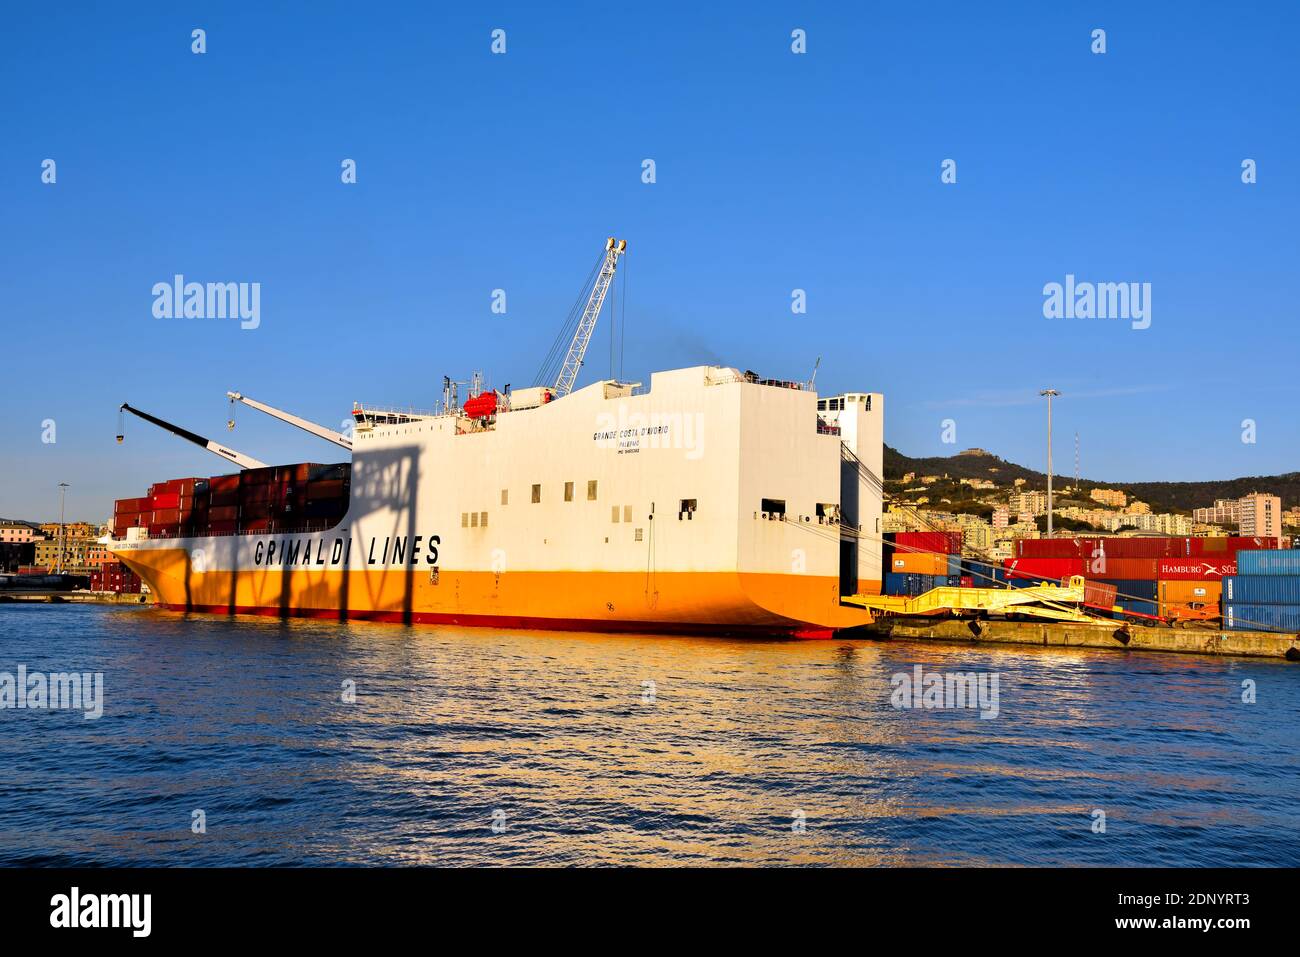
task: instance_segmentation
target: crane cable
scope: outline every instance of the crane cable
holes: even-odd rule
[[[589,273],[576,299],[541,365],[534,382],[538,386],[553,384],[559,373],[564,358],[571,343],[595,282],[604,263],[608,251],[603,251]]]

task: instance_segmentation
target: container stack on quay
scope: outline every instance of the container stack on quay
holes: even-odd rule
[[[1223,582],[1224,626],[1230,630],[1300,632],[1300,548],[1238,554],[1236,574],[1226,577]]]
[[[892,533],[884,535],[883,558],[885,572],[882,593],[888,595],[914,597],[937,587],[955,586],[970,586],[978,581],[965,566],[961,555],[963,540],[962,532],[925,531]]]
[[[89,591],[123,594],[141,594],[141,579],[122,563],[118,561],[104,562],[90,573]]]
[[[214,477],[173,479],[150,487],[148,496],[118,500],[115,505],[113,529],[115,538],[127,538],[129,529],[140,528],[149,539],[285,531],[312,531],[332,528],[346,515],[349,501],[351,464],[303,464],[247,469],[239,473]]]
[[[1220,537],[1094,537],[1027,539],[1017,542],[1017,557],[1006,560],[997,577],[1011,587],[1026,587],[1042,582],[1058,581],[1077,575],[1116,586],[1117,606],[1128,612],[1180,621],[1217,620],[1222,616],[1221,600],[1224,579],[1237,573],[1238,555],[1264,551],[1282,555],[1278,538],[1224,536]]]

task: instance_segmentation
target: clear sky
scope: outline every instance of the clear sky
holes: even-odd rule
[[[1300,433],[1293,369],[1300,178],[1296,3],[790,3],[741,4],[99,4],[9,5],[0,32],[0,277],[6,414],[0,418],[0,515],[45,519],[57,514],[57,482],[70,482],[68,518],[106,518],[113,502],[168,477],[221,473],[219,460],[135,420],[116,445],[116,407],[125,400],[272,462],[337,460],[336,448],[243,409],[228,434],[224,393],[231,388],[336,426],[356,401],[433,407],[445,373],[462,380],[481,369],[495,386],[529,384],[608,234],[628,239],[625,374],[714,362],[803,380],[821,355],[818,391],[871,390],[886,394],[887,443],[916,456],[979,446],[1031,467],[1045,465],[1043,386],[1061,390],[1055,408],[1057,472],[1071,473],[1078,431],[1084,476],[1113,480],[1195,480],[1296,470]],[[260,282],[261,326],[244,331],[236,321],[154,318],[152,287],[180,273],[190,280]],[[1151,322],[1044,318],[1044,285],[1078,281],[1151,283]],[[579,384],[609,374],[609,323],[604,316]],[[206,29],[207,53],[191,53],[192,29]],[[341,183],[342,160],[356,160],[357,184]],[[807,314],[792,313],[792,290],[806,290]],[[956,160],[957,183],[940,182],[943,160]],[[506,54],[491,53],[493,29],[506,30]],[[1242,160],[1255,159],[1258,182],[1242,183]],[[507,291],[506,315],[490,311],[496,288]],[[56,183],[42,184],[42,160],[56,160]],[[794,29],[806,30],[807,53],[791,52]],[[655,160],[656,183],[642,183],[643,159]],[[1242,419],[1255,420],[1256,442],[1242,442]],[[1106,53],[1092,53],[1095,28],[1106,30]],[[942,442],[943,420],[955,421],[956,443]]]

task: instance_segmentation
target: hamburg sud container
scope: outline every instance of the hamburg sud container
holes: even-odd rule
[[[1237,555],[1237,572],[1238,576],[1259,575],[1300,575],[1300,550],[1289,549],[1285,550],[1240,550]]]
[[[1157,576],[1160,580],[1173,581],[1199,581],[1222,578],[1236,574],[1236,563],[1230,553],[1223,553],[1223,559],[1210,556],[1179,558],[1163,558],[1157,560]]]
[[[1222,584],[1224,601],[1252,604],[1300,605],[1300,575],[1244,575],[1226,577]]]

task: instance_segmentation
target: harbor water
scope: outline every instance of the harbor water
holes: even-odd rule
[[[0,713],[0,865],[1295,865],[1300,862],[1292,804],[1300,788],[1295,726],[1300,713],[1300,666],[1281,661],[1060,649],[837,640],[800,642],[532,632],[184,615],[131,606],[0,604],[0,674],[102,673],[102,717],[87,719],[81,710],[7,706]],[[899,675],[996,675],[996,708],[900,706]]]

